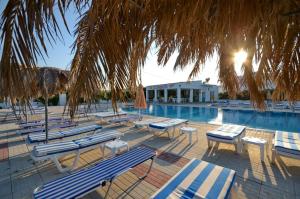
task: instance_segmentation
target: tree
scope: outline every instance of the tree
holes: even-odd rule
[[[248,54],[246,61],[242,64],[243,74],[242,79],[249,89],[251,100],[260,108],[264,108],[264,96],[262,89],[266,87],[266,82],[271,81],[275,84],[273,96],[278,98],[284,94],[288,100],[293,101],[300,95],[300,83],[298,75],[300,71],[300,36],[299,31],[300,21],[299,0],[279,1],[260,0],[240,1],[192,0],[187,1],[135,0],[114,1],[106,0],[97,1],[77,0],[8,0],[0,22],[2,51],[0,65],[0,96],[8,97],[12,100],[20,96],[25,99],[30,99],[31,88],[24,82],[22,71],[35,68],[38,57],[47,55],[48,42],[53,43],[58,38],[62,39],[60,32],[61,26],[57,23],[58,17],[62,17],[66,27],[65,11],[71,7],[75,7],[80,19],[75,28],[74,57],[71,64],[71,72],[68,104],[69,104],[72,116],[82,96],[86,102],[91,102],[98,94],[99,90],[110,89],[113,105],[116,109],[116,100],[120,97],[124,96],[123,92],[127,89],[131,90],[135,88],[138,81],[138,71],[144,64],[151,47],[155,45],[158,56],[158,64],[165,65],[174,52],[179,52],[173,69],[183,68],[190,63],[194,63],[190,78],[198,74],[203,64],[215,53],[219,56],[219,81],[231,97],[235,96],[239,90],[239,81],[234,66],[233,54],[243,48]],[[254,73],[253,64],[254,60],[259,64],[257,73]],[[27,71],[32,74],[32,69]],[[57,7],[58,12],[54,11]]]

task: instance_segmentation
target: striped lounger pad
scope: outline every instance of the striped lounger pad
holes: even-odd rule
[[[127,113],[125,112],[114,112],[110,111],[112,112],[101,112],[89,114],[89,115],[94,116],[98,118],[114,117],[117,116],[127,115]]]
[[[92,167],[75,172],[71,174],[48,183],[38,188],[34,192],[34,198],[39,199],[45,198],[50,199],[64,199],[75,198],[86,194],[100,186],[105,185],[105,182],[111,180],[119,175],[124,172],[150,159],[152,159],[156,156],[156,152],[150,148],[144,147],[138,147],[131,150],[120,155],[114,157],[110,159],[104,160]]]
[[[294,155],[300,155],[300,133],[285,132],[281,131],[276,131],[275,133],[274,146],[277,152],[282,152]]]
[[[136,127],[142,127],[147,126],[152,123],[162,122],[167,120],[169,119],[163,118],[153,118],[155,119],[150,119],[139,121],[135,121],[134,124]]]
[[[45,131],[45,127],[39,127],[39,126],[34,128],[30,128],[22,129],[17,131],[17,134],[23,134],[39,132],[43,132]],[[63,123],[49,126],[48,127],[49,130],[54,129],[67,128],[77,126],[77,123],[69,122],[65,122],[67,123]]]
[[[149,127],[163,130],[171,127],[174,127],[181,124],[188,122],[188,120],[182,119],[171,119],[169,120],[165,120],[167,121],[153,123],[149,124]]]
[[[21,128],[33,128],[39,126],[44,126],[45,124],[45,120],[33,120],[35,121],[23,122],[22,122],[19,124]],[[49,118],[48,121],[48,123],[56,123],[65,122],[69,122],[72,120],[67,119],[57,118]]]
[[[64,131],[49,132],[48,135],[48,139],[51,140],[55,139],[59,139],[67,137],[76,135],[89,132],[91,131],[95,131],[103,128],[99,125],[88,125],[90,126],[79,127]],[[32,133],[28,135],[28,141],[29,143],[42,142],[46,140],[46,136],[45,132],[41,132],[39,133]]]
[[[111,123],[119,123],[133,121],[139,120],[140,116],[136,115],[129,115],[125,117],[115,118],[117,119],[112,119],[107,122]]]
[[[71,141],[65,141],[56,143],[52,143],[34,146],[33,150],[32,151],[32,155],[35,157],[39,157],[68,152],[71,151],[78,150],[106,142],[111,141],[120,137],[121,135],[122,134],[118,131],[112,130],[110,131],[102,132],[94,135],[75,140]]]
[[[187,199],[198,198],[217,199],[228,198],[235,179],[236,172],[233,170],[200,160],[196,159],[193,159],[173,177],[159,190],[150,198],[155,199],[162,199],[169,198],[176,199],[182,198]]]
[[[233,125],[225,124],[215,130],[209,131],[205,134],[209,137],[211,137],[228,140],[233,140],[237,137],[241,135],[245,129],[245,126],[235,125]]]
[[[43,120],[31,120],[29,121],[25,122],[27,121],[22,121],[19,123],[20,125],[23,124],[35,123],[45,121]],[[59,117],[52,117],[47,119],[49,120],[47,121],[62,121],[66,119]]]

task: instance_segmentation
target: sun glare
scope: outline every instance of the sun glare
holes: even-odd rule
[[[236,67],[240,67],[245,61],[247,57],[247,52],[245,52],[242,48],[241,50],[235,53],[234,56],[234,63]]]

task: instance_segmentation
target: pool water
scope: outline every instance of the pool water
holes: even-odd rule
[[[300,113],[280,112],[274,112],[270,111],[260,112],[252,110],[235,110],[206,107],[177,106],[165,105],[159,105],[148,105],[148,109],[140,111],[143,114],[162,117],[187,119],[191,121],[212,123],[213,124],[221,124],[226,123],[244,125],[248,127],[269,130],[273,131],[276,130],[289,131],[296,132],[300,132]],[[136,112],[137,110],[133,108],[123,108],[124,111],[132,112]]]

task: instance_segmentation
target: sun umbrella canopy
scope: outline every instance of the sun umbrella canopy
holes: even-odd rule
[[[147,105],[145,97],[143,88],[142,84],[140,84],[137,89],[136,97],[134,106],[136,107],[134,108],[142,109],[146,109],[147,107]]]
[[[38,70],[36,74],[36,85],[39,95],[45,97],[45,95],[46,95],[50,96],[55,95],[65,90],[68,80],[68,72],[60,69],[59,68],[49,67],[39,67]]]

